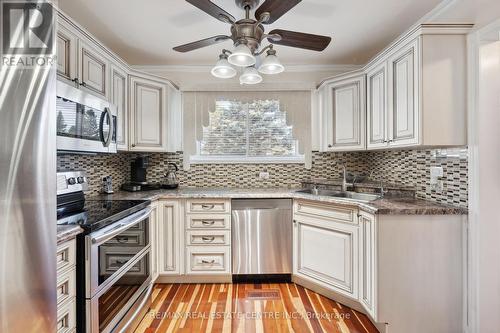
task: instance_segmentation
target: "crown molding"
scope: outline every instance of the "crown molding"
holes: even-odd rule
[[[175,72],[192,73],[209,73],[213,66],[214,65],[135,65],[131,68],[138,70],[153,73]],[[318,65],[296,64],[291,65],[285,65],[285,72],[314,72],[337,71],[341,71],[343,72],[356,70],[362,68],[362,65],[343,64],[333,65]]]

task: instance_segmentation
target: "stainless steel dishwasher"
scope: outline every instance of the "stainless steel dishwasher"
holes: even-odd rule
[[[290,276],[292,268],[292,200],[288,199],[233,199],[232,204],[232,266],[233,280],[246,276],[265,275],[270,279],[272,275],[276,277]]]

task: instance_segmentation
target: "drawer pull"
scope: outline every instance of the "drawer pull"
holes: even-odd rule
[[[203,204],[201,205],[202,209],[209,210],[213,209],[216,206],[213,204]]]
[[[129,238],[125,236],[119,236],[115,238],[117,242],[122,243],[128,243]]]
[[[123,265],[127,263],[129,261],[127,260],[116,260],[115,263],[119,265]]]
[[[209,237],[205,236],[202,236],[202,240],[205,242],[212,242],[216,239],[215,238],[214,236]]]
[[[204,264],[213,264],[215,263],[215,259],[213,259],[209,261],[207,260],[202,260],[201,262]]]
[[[202,220],[202,224],[205,225],[214,225],[215,223],[215,221],[213,220]]]

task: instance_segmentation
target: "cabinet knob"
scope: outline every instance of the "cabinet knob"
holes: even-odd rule
[[[131,147],[136,147],[136,145],[135,144],[131,144]]]
[[[77,78],[73,78],[75,79],[71,80],[72,82],[79,83],[79,79]]]
[[[334,146],[332,144],[328,144],[328,148],[332,148]]]
[[[86,83],[85,82],[81,82],[80,85],[84,87],[86,87]]]

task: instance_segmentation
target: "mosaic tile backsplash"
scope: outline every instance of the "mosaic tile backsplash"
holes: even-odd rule
[[[344,163],[350,172],[369,174],[373,169],[373,179],[415,187],[417,197],[437,202],[467,207],[467,184],[468,178],[467,159],[442,159],[434,157],[435,150],[400,150],[394,151],[331,153],[313,153],[312,167],[309,171],[300,164],[192,164],[189,171],[182,170],[182,152],[174,153],[151,153],[148,171],[148,182],[162,182],[168,163],[176,163],[179,167],[178,177],[182,187],[223,187],[236,188],[299,187],[302,180],[313,178],[339,179]],[[139,154],[122,152],[114,155],[60,155],[57,160],[58,170],[86,170],[90,183],[89,195],[100,194],[102,176],[112,175],[115,190],[130,177],[130,162]],[[438,192],[431,189],[430,180],[430,166],[443,166],[443,191]],[[259,179],[259,172],[269,172],[269,179]]]

